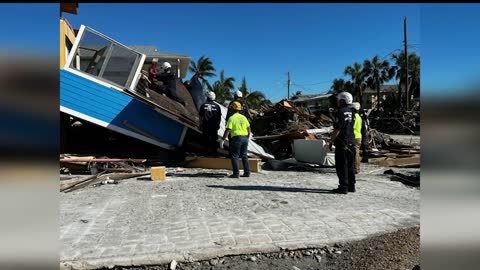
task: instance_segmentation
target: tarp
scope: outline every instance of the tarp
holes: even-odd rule
[[[249,140],[248,148],[248,152],[256,155],[263,159],[274,159],[273,155],[267,153],[261,146],[257,144],[252,140],[253,136],[253,134],[251,134],[251,136]],[[227,109],[228,108],[224,106],[218,103],[217,103],[220,107],[221,109],[222,117],[219,130],[218,129],[218,134],[221,138],[225,132]],[[228,141],[229,140],[225,141],[225,145],[228,145]]]
[[[202,84],[198,78],[194,76],[190,81],[188,89],[192,97],[194,103],[197,109],[197,111],[200,111],[200,107],[204,104],[206,100],[205,95]]]

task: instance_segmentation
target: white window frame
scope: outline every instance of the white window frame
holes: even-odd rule
[[[141,70],[147,56],[134,50],[133,50],[119,42],[91,28],[84,25],[81,25],[71,50],[68,56],[65,64],[64,69],[69,71],[82,77],[87,78],[95,82],[114,89],[121,91],[125,88],[127,88],[134,91],[137,84],[140,78],[141,74]],[[87,30],[113,43],[118,46],[133,52],[139,56],[136,61],[132,69],[135,72],[133,76],[129,75],[126,86],[122,86],[115,83],[109,80],[96,76],[89,74],[78,69],[72,68],[70,67],[73,60],[77,55],[77,51],[81,40],[84,34]],[[79,63],[77,63],[77,68],[79,68]]]

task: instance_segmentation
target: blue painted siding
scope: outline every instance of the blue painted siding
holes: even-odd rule
[[[64,70],[60,70],[60,105],[79,112],[108,123],[137,133],[136,131],[124,126],[123,121],[125,120],[136,127],[152,135],[161,142],[170,145],[175,146],[179,144],[184,125],[173,120],[159,113],[148,105],[114,89],[109,88]]]

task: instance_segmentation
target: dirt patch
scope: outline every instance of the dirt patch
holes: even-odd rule
[[[354,242],[315,249],[293,250],[287,250],[277,253],[230,256],[203,261],[188,263],[178,263],[176,269],[183,270],[199,269],[204,270],[227,269],[237,270],[244,269],[283,269],[293,270],[304,269],[314,270],[367,269],[371,270],[390,269],[419,269],[420,257],[420,238],[419,227],[414,227]],[[141,269],[156,270],[170,269],[168,265],[159,265],[157,266],[121,267],[115,267],[114,270],[137,270]]]

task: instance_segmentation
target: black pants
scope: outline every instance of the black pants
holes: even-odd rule
[[[218,144],[217,139],[218,141],[218,137],[217,130],[211,130],[213,129],[204,131],[204,135],[206,139],[207,147],[207,155],[210,156],[218,157],[217,149],[219,145]]]
[[[335,158],[336,172],[339,179],[339,189],[346,190],[350,187],[354,187],[356,182],[355,177],[354,160],[355,152],[354,145],[345,146],[343,145],[336,145],[335,152]]]
[[[155,86],[153,90],[157,92],[157,93],[164,94],[168,97],[184,105],[185,107],[185,102],[182,98],[177,95],[176,90],[177,89],[173,89],[164,85],[155,84]]]
[[[362,134],[361,154],[362,161],[363,163],[366,159],[367,161],[367,144],[366,146],[367,142],[366,139],[365,139]]]

